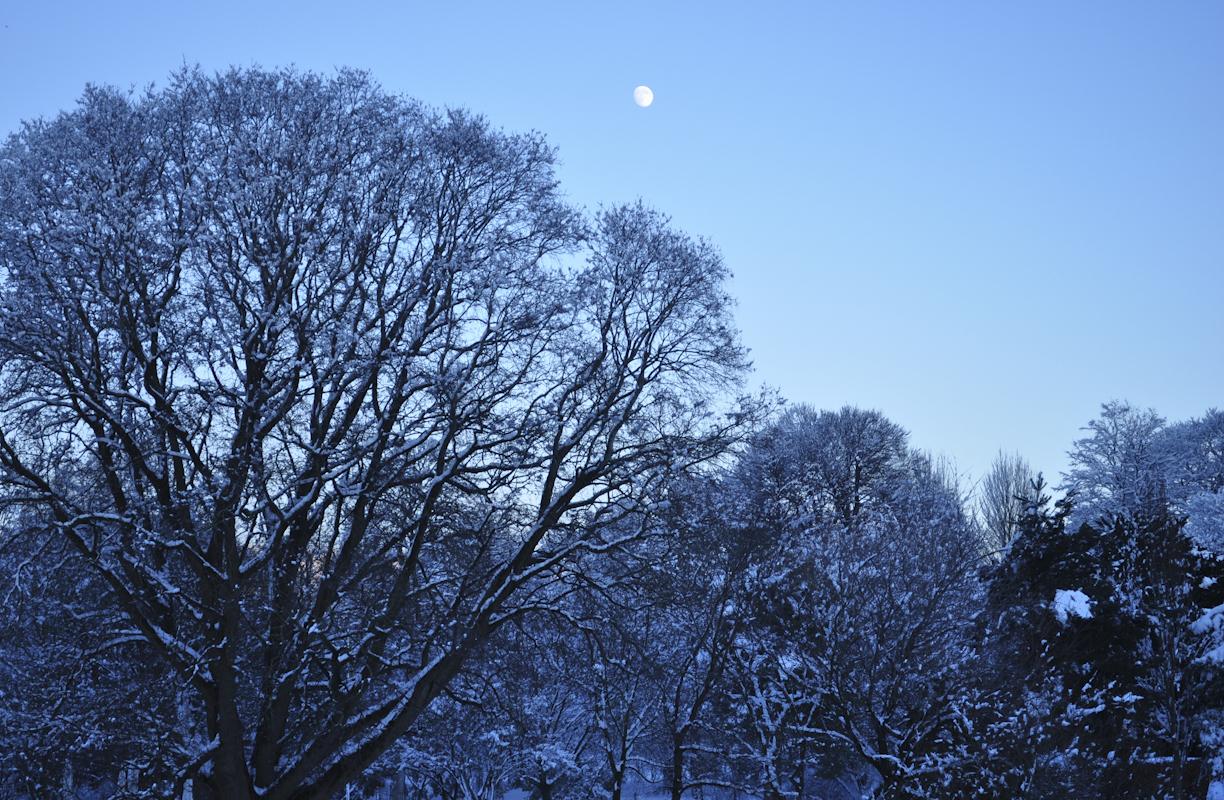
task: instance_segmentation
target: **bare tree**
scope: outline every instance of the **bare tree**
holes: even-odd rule
[[[1034,474],[1026,460],[1018,454],[1011,454],[1000,451],[980,485],[977,497],[977,511],[983,530],[984,550],[993,557],[997,557],[1013,540],[1028,503],[1026,499],[1031,492]]]
[[[185,722],[165,721],[179,754],[173,775],[140,777],[140,791],[163,796],[193,780],[197,798],[329,798],[405,734],[499,626],[530,612],[556,608],[573,583],[574,556],[609,551],[625,540],[610,523],[646,509],[665,475],[718,455],[739,432],[740,416],[715,411],[745,369],[722,284],[727,272],[712,247],[673,231],[662,217],[638,205],[604,211],[589,225],[559,200],[550,149],[536,136],[509,136],[464,113],[437,114],[384,93],[359,73],[326,79],[289,72],[236,71],[210,78],[188,70],[164,90],[136,98],[91,88],[76,111],[27,126],[0,151],[0,474],[4,506],[34,508],[41,522],[22,533],[64,541],[97,573],[123,612],[122,634],[160,657],[191,691]]]

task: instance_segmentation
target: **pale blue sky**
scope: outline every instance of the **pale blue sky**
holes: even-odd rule
[[[739,322],[763,380],[791,399],[829,408],[848,403],[879,408],[912,431],[913,444],[949,455],[967,472],[980,475],[999,447],[1019,451],[1050,474],[1064,467],[1064,452],[1102,400],[1122,397],[1180,419],[1224,403],[1224,2],[891,3],[435,2],[262,3],[248,2],[12,2],[0,9],[0,131],[12,131],[20,120],[68,108],[88,81],[128,86],[162,81],[179,64],[368,68],[387,88],[436,104],[467,105],[508,129],[539,129],[561,149],[563,183],[573,201],[589,206],[644,197],[689,231],[714,239],[734,270]],[[630,91],[641,82],[656,90],[653,108],[634,107]]]

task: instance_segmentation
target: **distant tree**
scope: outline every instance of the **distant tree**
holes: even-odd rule
[[[172,742],[157,734],[164,718],[175,719],[181,697],[175,676],[162,665],[140,658],[139,636],[128,633],[104,583],[62,542],[21,535],[32,520],[9,520],[0,529],[8,533],[0,543],[0,693],[0,796],[69,797],[79,788],[116,788],[120,772],[166,776],[177,755]]]
[[[1000,451],[978,489],[977,498],[977,510],[983,529],[985,551],[997,558],[1015,537],[1027,503],[1026,497],[1035,476],[1026,460],[1018,454],[1010,454]]]
[[[1100,416],[1087,424],[1088,435],[1076,441],[1069,455],[1070,466],[1061,487],[1076,497],[1075,522],[1090,521],[1096,518],[1155,509],[1164,504],[1169,462],[1167,450],[1161,446],[1160,436],[1166,421],[1152,409],[1137,409],[1122,400],[1103,403]]]
[[[1201,417],[1169,425],[1162,431],[1161,444],[1167,459],[1172,493],[1179,498],[1201,492],[1216,494],[1224,492],[1224,410],[1210,409]]]
[[[473,692],[473,702],[483,702],[486,735],[499,732],[505,741],[493,743],[513,749],[519,759],[513,787],[526,790],[533,799],[554,800],[599,796],[598,782],[592,779],[603,769],[597,721],[600,697],[587,679],[594,665],[577,630],[544,617],[527,619],[513,631],[514,645],[493,661],[483,692]],[[485,768],[479,758],[469,758],[467,763],[478,770]]]
[[[750,570],[741,601],[745,618],[736,640],[735,671],[743,718],[736,729],[758,765],[760,789],[767,797],[802,796],[809,779],[857,778],[859,793],[885,797],[920,795],[942,769],[946,732],[959,724],[957,677],[977,593],[978,534],[957,493],[928,457],[907,450],[902,430],[875,413],[846,408],[835,414],[799,409],[786,414],[776,428],[766,431],[741,463],[746,482],[754,484],[771,549]]]
[[[657,552],[645,592],[660,599],[654,649],[660,699],[658,764],[673,800],[711,789],[738,788],[738,753],[727,731],[728,676],[738,634],[746,619],[742,605],[737,602],[754,559],[762,556],[760,541],[750,519],[756,509],[745,507],[746,497],[736,471],[704,480],[683,482],[674,491],[665,517],[670,528],[667,548]]]
[[[834,412],[797,405],[786,410],[769,433],[762,436],[744,455],[740,470],[758,476],[746,490],[757,494],[749,499],[772,523],[801,516],[822,521],[835,518],[848,525],[863,511],[886,502],[892,485],[904,476],[908,450],[906,431],[877,411],[846,407]]]
[[[652,658],[651,640],[660,635],[648,606],[644,609],[625,609],[619,619],[611,620],[587,636],[588,661],[574,677],[585,687],[593,699],[590,717],[594,728],[592,748],[597,754],[603,794],[611,800],[622,800],[630,781],[641,776],[646,741],[659,716],[660,697],[655,664]]]
[[[1167,459],[1168,493],[1177,510],[1189,517],[1187,532],[1201,544],[1218,553],[1224,553],[1224,411],[1211,409],[1201,417],[1169,425],[1161,433],[1160,446]]]
[[[717,411],[746,368],[722,284],[727,272],[713,248],[673,230],[662,216],[639,205],[613,208],[585,221],[560,200],[550,148],[537,136],[509,136],[460,111],[441,115],[382,92],[365,76],[348,72],[329,78],[245,69],[211,77],[185,70],[164,89],[134,99],[109,89],[89,88],[77,110],[28,125],[0,150],[0,516],[21,539],[70,549],[123,622],[106,628],[167,669],[184,691],[182,711],[152,721],[174,755],[169,769],[125,777],[130,793],[167,797],[192,780],[196,798],[330,798],[412,731],[500,628],[563,602],[584,554],[607,553],[624,543],[615,522],[652,505],[668,476],[716,456],[738,437],[742,418]],[[17,684],[2,701],[20,703],[37,685]]]

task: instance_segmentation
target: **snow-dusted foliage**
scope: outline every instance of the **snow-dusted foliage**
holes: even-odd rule
[[[853,781],[860,793],[893,797],[919,795],[952,755],[948,744],[961,719],[959,684],[968,624],[977,608],[979,537],[954,486],[947,485],[926,458],[907,449],[904,432],[877,413],[851,409],[819,414],[800,408],[762,435],[760,451],[744,457],[742,478],[759,505],[760,535],[767,538],[767,552],[750,571],[744,584],[744,622],[735,644],[735,678],[740,737],[758,772],[760,787],[766,797],[804,796],[820,778]]]
[[[1116,516],[1097,525],[1067,526],[1071,508],[1065,503],[1051,510],[1039,484],[1034,487],[1034,501],[1007,558],[989,573],[989,599],[981,620],[978,703],[971,718],[985,749],[958,796],[972,797],[988,784],[1000,796],[1071,796],[1136,798],[1200,796],[1212,771],[1212,739],[1216,735],[1222,673],[1209,659],[1213,641],[1202,621],[1202,607],[1222,601],[1218,582],[1224,561],[1199,549],[1182,530],[1182,521],[1168,514]]]
[[[25,127],[0,152],[0,474],[7,540],[16,536],[28,552],[72,553],[73,569],[96,584],[98,642],[78,639],[73,648],[110,648],[167,675],[151,696],[170,704],[140,734],[157,742],[124,777],[125,791],[165,797],[192,781],[196,797],[330,797],[411,732],[497,630],[564,597],[577,555],[611,551],[623,543],[614,522],[649,507],[666,476],[716,456],[738,435],[739,418],[717,412],[745,366],[722,287],[726,271],[714,249],[670,228],[666,219],[640,205],[612,208],[586,220],[561,201],[549,148],[538,136],[506,135],[464,112],[437,113],[384,93],[363,75],[343,72],[333,78],[247,69],[210,77],[185,70],[164,89],[137,97],[91,88],[75,111]],[[540,758],[565,768],[565,745],[541,742]],[[21,707],[31,693],[24,682],[4,687]],[[62,760],[75,749],[67,742],[36,757]]]
[[[1102,405],[1101,415],[1086,426],[1087,436],[1077,441],[1069,454],[1071,466],[1065,477],[1063,488],[1076,496],[1074,522],[1081,522],[1155,507],[1166,494],[1170,453],[1162,444],[1160,435],[1166,420],[1151,409],[1137,409],[1124,402],[1112,401]]]
[[[510,135],[463,111],[438,112],[383,92],[364,75],[237,70],[211,77],[189,69],[141,96],[92,87],[75,110],[25,127],[0,148],[0,797],[558,800],[632,797],[813,799],[1200,798],[1224,785],[1224,413],[1168,424],[1156,412],[1108,402],[1075,446],[1057,503],[1020,455],[1001,456],[970,507],[960,486],[880,411],[821,411],[736,396],[746,369],[718,252],[639,203],[584,215],[563,202],[550,149],[538,135]]]
[[[1202,417],[1169,425],[1152,409],[1138,409],[1123,401],[1103,403],[1101,415],[1086,426],[1089,435],[1077,441],[1069,454],[1071,466],[1062,486],[1076,497],[1075,522],[1092,521],[1099,517],[1148,511],[1167,506],[1196,518],[1224,491],[1224,412],[1212,408]],[[1199,504],[1199,513],[1191,513],[1193,504]]]

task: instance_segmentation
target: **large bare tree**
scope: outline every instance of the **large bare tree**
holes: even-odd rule
[[[636,527],[611,524],[646,511],[664,476],[715,456],[739,433],[740,416],[715,412],[746,368],[722,285],[727,272],[711,247],[672,230],[664,218],[640,206],[613,208],[586,220],[558,197],[551,150],[536,136],[509,136],[464,113],[439,114],[385,93],[359,73],[329,77],[251,70],[212,76],[183,71],[166,88],[135,97],[95,87],[72,113],[28,125],[0,150],[0,499],[23,535],[64,541],[101,578],[124,621],[112,642],[132,659],[156,654],[183,683],[180,719],[165,721],[175,754],[170,776],[128,776],[128,790],[156,795],[192,782],[198,798],[310,798],[331,796],[406,733],[498,627],[530,611],[547,610],[585,578],[573,565],[617,546]]]

